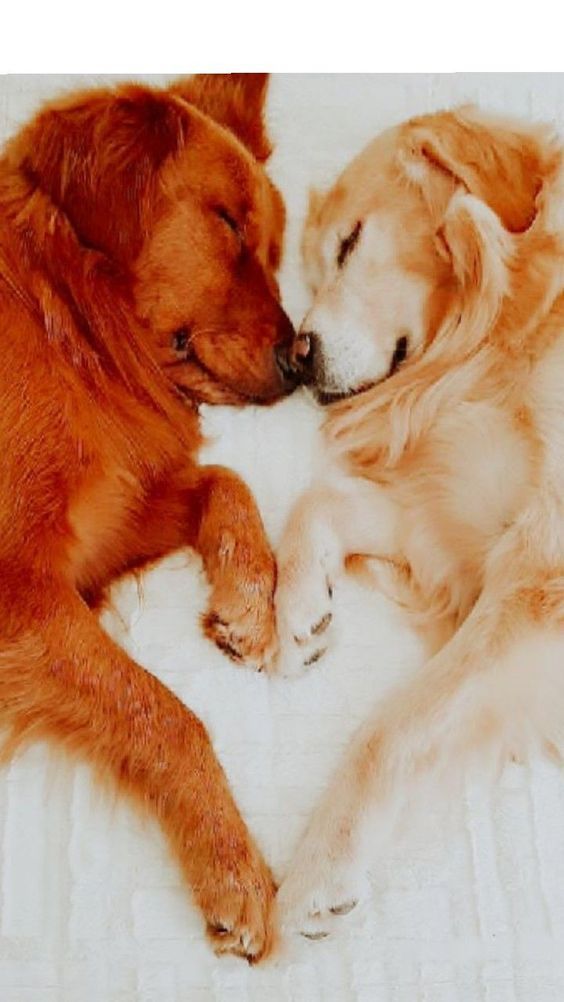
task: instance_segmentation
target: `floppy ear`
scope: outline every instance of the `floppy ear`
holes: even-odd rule
[[[498,150],[490,130],[486,141],[484,127],[464,124],[459,113],[442,113],[407,123],[399,148],[399,165],[405,176],[420,189],[435,227],[435,245],[438,252],[449,265],[456,280],[461,296],[457,310],[460,314],[453,330],[446,324],[446,340],[439,331],[426,356],[427,361],[434,353],[443,358],[454,351],[459,358],[478,344],[489,331],[509,288],[510,262],[514,253],[515,232],[528,227],[535,216],[536,184],[529,183],[512,159],[520,157],[509,141]],[[509,174],[515,174],[514,198],[497,190],[503,176],[507,187]]]
[[[264,126],[264,109],[268,85],[269,73],[233,73],[231,74],[201,74],[181,80],[171,86],[170,91],[192,104],[219,124],[229,129],[250,151],[258,161],[265,162],[273,151]]]
[[[7,150],[11,162],[65,214],[82,244],[100,250],[109,256],[128,263],[134,259],[151,225],[158,171],[165,159],[182,148],[189,125],[189,109],[164,91],[160,93],[141,86],[127,85],[115,91],[86,92],[82,100],[76,98],[50,105],[43,111],[13,140]]]
[[[460,286],[473,296],[481,297],[490,308],[493,316],[498,309],[501,299],[507,293],[509,276],[507,265],[512,252],[512,238],[502,224],[497,214],[480,199],[459,189],[450,200],[441,225],[437,231],[437,239],[442,248],[443,256],[450,258],[454,274]]]
[[[482,115],[472,108],[464,108],[454,111],[415,118],[405,128],[401,159],[407,174],[419,182],[430,203],[435,206],[441,195],[459,185],[484,202],[497,214],[507,230],[516,234],[527,230],[535,218],[537,208],[536,203],[551,150],[547,129],[528,127]]]

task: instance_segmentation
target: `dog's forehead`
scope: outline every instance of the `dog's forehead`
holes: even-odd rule
[[[396,199],[398,183],[398,172],[396,168],[398,129],[391,129],[382,133],[366,147],[359,154],[343,171],[333,186],[326,194],[317,212],[317,225],[324,234],[331,232],[341,232],[347,224],[365,220],[369,216],[380,210],[387,210]]]
[[[188,143],[169,172],[169,178],[176,182],[174,194],[181,195],[183,189],[188,190],[205,200],[212,191],[218,198],[224,197],[242,206],[252,202],[260,182],[258,171],[253,171],[251,166],[231,150],[227,149],[223,154],[220,147],[211,147],[205,150],[200,147],[192,149]]]
[[[360,267],[385,268],[400,261],[413,271],[412,257],[428,251],[433,228],[418,189],[403,180],[397,157],[398,130],[390,130],[368,146],[342,174],[322,200],[313,203],[303,242],[304,259],[310,278],[317,284],[330,273],[336,273],[340,247],[358,224],[362,224],[362,238],[357,242],[346,275]]]
[[[232,205],[244,211],[263,198],[263,190],[267,184],[265,172],[249,151],[230,131],[191,107],[191,119],[181,148],[165,167],[161,177],[161,184],[168,194],[175,199],[181,199],[188,190],[206,202],[210,196],[220,199],[224,198]]]

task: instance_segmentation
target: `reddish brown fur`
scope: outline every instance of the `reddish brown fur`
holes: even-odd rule
[[[0,626],[2,633],[0,704],[10,749],[27,737],[53,738],[79,753],[159,818],[202,910],[215,947],[257,959],[269,950],[272,879],[239,814],[202,724],[162,685],[109,640],[89,609],[113,578],[188,544],[200,551],[213,588],[205,629],[235,659],[267,660],[275,641],[272,602],[275,567],[258,512],[246,487],[230,470],[197,467],[200,435],[194,401],[271,401],[287,390],[275,366],[274,347],[293,333],[279,302],[273,267],[279,260],[284,219],[281,199],[256,162],[269,154],[261,116],[267,79],[256,77],[197,78],[161,92],[134,85],[79,95],[47,107],[11,142],[0,162],[0,437],[3,458],[0,476]],[[170,338],[179,328],[187,331],[186,351],[173,348]]]

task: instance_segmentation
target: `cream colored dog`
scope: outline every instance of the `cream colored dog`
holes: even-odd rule
[[[281,925],[317,939],[329,932],[334,915],[346,914],[362,894],[366,868],[392,830],[399,804],[424,776],[462,766],[471,753],[486,751],[497,758],[543,745],[559,752],[564,743],[564,161],[562,148],[545,129],[486,118],[470,109],[418,118],[380,136],[347,169],[327,197],[313,200],[304,240],[306,266],[315,298],[295,347],[295,365],[303,370],[320,402],[332,403],[325,429],[336,472],[302,498],[292,516],[279,555],[278,617],[285,669],[292,673],[318,661],[330,640],[332,583],[352,554],[377,557],[379,583],[402,604],[432,639],[434,652],[418,676],[379,705],[354,742],[312,820],[278,896]]]

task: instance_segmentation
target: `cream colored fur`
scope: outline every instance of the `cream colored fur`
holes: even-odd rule
[[[319,660],[331,639],[331,584],[353,554],[377,558],[379,585],[398,600],[427,637],[434,652],[417,678],[375,707],[314,814],[279,893],[279,919],[284,928],[318,938],[362,895],[366,868],[376,862],[379,848],[392,831],[398,807],[424,779],[441,780],[461,769],[472,755],[495,762],[543,748],[559,755],[564,747],[564,172],[562,147],[544,130],[486,118],[466,109],[417,119],[377,139],[345,172],[325,199],[313,204],[303,242],[315,298],[304,325],[318,337],[315,383],[320,392],[339,387],[348,397],[330,410],[325,433],[337,472],[301,499],[290,520],[279,554],[278,618],[282,645],[281,670],[292,674]],[[407,330],[410,346],[404,363],[385,380],[396,337]],[[361,236],[342,268],[335,264],[341,242],[360,219]]]

